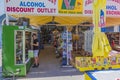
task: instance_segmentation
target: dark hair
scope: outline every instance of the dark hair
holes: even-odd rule
[[[32,37],[34,36],[38,36],[35,34],[33,34]]]

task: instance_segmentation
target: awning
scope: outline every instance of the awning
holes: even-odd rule
[[[80,25],[82,23],[87,22],[91,23],[90,26],[92,25],[92,17],[86,16],[81,17],[83,16],[40,16],[34,15],[36,16],[30,15],[25,16],[27,15],[11,15],[15,17],[15,18],[24,17],[31,19],[30,20],[30,24],[36,26],[44,25],[45,24],[53,21],[58,23],[62,25]],[[112,26],[119,25],[120,23],[120,18],[114,17],[107,17],[106,22],[106,26],[109,27],[107,26]]]

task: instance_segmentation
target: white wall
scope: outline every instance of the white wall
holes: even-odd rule
[[[0,49],[0,68],[2,64],[2,49]]]
[[[114,26],[114,32],[119,32],[119,26]]]
[[[0,0],[0,16],[5,13],[4,10],[4,1],[6,0]]]

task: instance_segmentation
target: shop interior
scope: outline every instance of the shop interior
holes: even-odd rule
[[[82,26],[78,25],[77,26],[71,25],[67,25],[71,27],[64,26],[58,24],[60,23],[58,23],[53,21],[51,22],[46,23],[48,24],[42,25],[37,29],[38,39],[39,39],[40,51],[41,49],[46,50],[46,46],[48,46],[53,47],[55,51],[51,53],[55,53],[56,58],[59,59],[60,64],[58,65],[62,65],[63,49],[64,48],[60,46],[63,46],[64,38],[61,37],[63,37],[63,33],[67,31],[67,29],[69,33],[70,31],[72,35],[71,36],[71,40],[72,46],[71,55],[70,53],[71,61],[69,63],[70,65],[75,66],[75,57],[84,56],[92,56],[92,47],[91,49],[92,44],[93,30],[92,32],[93,27],[89,25],[91,25],[91,23],[87,22],[82,23]],[[27,45],[25,45],[29,47],[31,45],[29,44]],[[55,46],[56,43],[57,49]],[[30,35],[29,32],[28,34]],[[29,38],[28,40],[30,40]],[[28,43],[30,43],[29,41]],[[84,26],[85,25],[87,26]]]
[[[38,37],[39,43],[39,50],[40,50],[39,54],[40,62],[39,61],[40,66],[39,67],[35,69],[31,67],[31,71],[30,72],[34,72],[35,70],[38,74],[39,72],[40,71],[45,72],[45,71],[49,72],[53,71],[62,70],[71,70],[71,68],[67,68],[61,69],[64,67],[75,67],[75,57],[78,56],[92,56],[91,52],[89,52],[85,51],[84,47],[85,43],[84,41],[85,37],[84,33],[87,33],[87,31],[92,30],[92,26],[89,25],[92,25],[88,22],[83,23],[80,25],[66,24],[68,25],[62,25],[54,21],[54,17],[53,16],[52,21],[47,23],[43,25],[44,24],[40,25],[39,23],[39,27],[38,27],[31,25],[30,24],[31,19],[29,18],[24,17],[20,17],[13,21],[10,21],[10,25],[16,25],[20,28],[25,27],[26,30],[22,31],[23,30],[15,30],[15,47],[16,45],[15,54],[16,52],[15,64],[19,64],[20,65],[28,62],[30,58],[29,59],[30,55],[29,56],[30,50],[34,49],[33,48],[31,45],[32,41],[33,43],[32,34],[35,33],[36,33]],[[65,54],[63,54],[64,50],[66,52],[67,50],[69,51],[69,55]],[[74,71],[72,71],[76,74],[82,74],[82,73]],[[72,74],[72,73],[67,72],[65,75]],[[58,73],[60,77],[61,73],[61,71]],[[49,74],[48,76],[54,76]],[[67,48],[67,44],[69,47],[70,48]],[[88,25],[86,26],[84,28],[84,25]],[[68,36],[68,41],[67,38],[67,34]],[[22,57],[26,56],[25,57],[25,58]],[[31,76],[32,75],[28,76],[31,77]],[[91,31],[90,33],[92,33]],[[70,43],[68,44],[66,43]],[[29,71],[29,69],[27,70]],[[41,74],[43,73],[39,73]],[[56,75],[55,73],[54,75]],[[42,76],[44,75],[40,75]],[[86,38],[87,40],[87,37]],[[26,54],[23,54],[24,53]]]
[[[72,34],[72,49],[73,47],[72,53],[72,57],[73,61],[70,63],[75,63],[75,57],[78,56],[92,56],[92,47],[91,49],[92,43],[93,31],[92,21],[91,17],[78,17],[78,18],[74,16],[73,17],[63,16],[65,17],[57,16],[30,16],[22,17],[19,15],[11,15],[16,18],[18,19],[15,21],[10,21],[10,24],[13,25],[19,25],[17,26],[25,25],[29,28],[31,28],[35,30],[37,30],[38,38],[40,42],[40,49],[44,49],[45,51],[45,46],[48,45],[54,47],[54,42],[56,39],[57,37],[57,43],[59,44],[58,48],[62,42],[60,42],[60,41],[62,37],[62,33],[68,29]],[[119,33],[106,33],[107,36],[112,47],[113,45],[112,43],[119,43],[119,41],[118,39],[119,37]],[[109,26],[113,24],[114,24],[118,23],[116,22],[108,23],[111,22],[111,18],[112,19],[117,21],[117,18],[115,18],[107,17],[107,24],[105,25]],[[60,48],[58,51],[54,51],[53,53],[60,52],[62,53]],[[115,38],[114,38],[115,40],[111,42],[112,36],[114,36]],[[30,47],[31,49],[30,44],[29,44],[25,46]],[[26,39],[26,45],[28,41],[29,40],[30,40],[29,38],[27,41]],[[60,53],[59,56],[57,53],[56,57],[59,57]],[[73,22],[69,21],[71,18]],[[22,24],[22,20],[23,22],[25,24]],[[82,22],[79,24],[77,23]],[[113,47],[111,48],[115,49]],[[28,34],[30,33],[25,33]],[[118,37],[115,37],[116,36],[118,36]],[[77,24],[79,25],[76,25]],[[26,51],[27,53],[27,50]]]

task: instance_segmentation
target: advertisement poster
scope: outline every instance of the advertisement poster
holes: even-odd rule
[[[58,6],[58,13],[61,14],[82,14],[83,12],[83,0],[59,0],[58,3],[59,3]]]
[[[106,9],[107,11],[106,12],[107,16],[112,16],[117,17],[115,16],[119,17],[118,16],[120,17],[120,0],[107,0]],[[93,0],[84,0],[83,4],[84,6],[83,15],[87,16],[91,16],[93,12],[92,9]]]
[[[106,21],[106,0],[101,0],[103,1],[99,0],[93,3],[93,20],[94,26],[99,27],[105,27]]]
[[[32,14],[37,15],[35,14],[40,15],[44,15],[42,14],[46,15],[50,15],[49,14],[51,15],[58,14],[58,8],[57,10],[58,6],[58,0],[6,0],[6,5],[5,3],[6,7],[6,12],[9,14]]]

